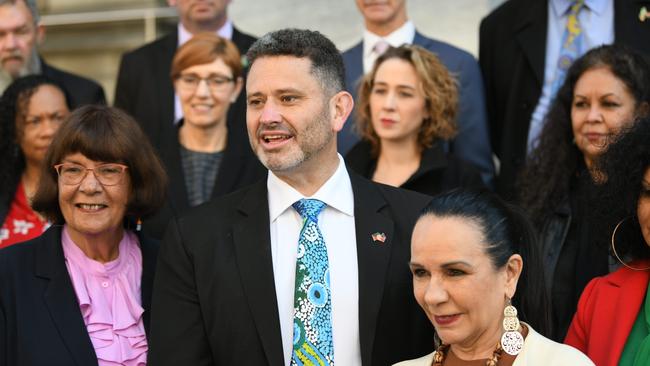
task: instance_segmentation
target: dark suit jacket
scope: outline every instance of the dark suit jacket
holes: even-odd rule
[[[430,148],[425,149],[422,154],[420,165],[416,171],[399,187],[406,189],[433,196],[455,188],[464,187],[482,188],[484,185],[478,172],[474,166],[451,155],[445,153],[440,143],[436,143]],[[354,146],[350,152],[346,155],[345,160],[349,168],[367,179],[371,179],[376,169],[377,159],[372,157],[370,143],[366,141],[361,141]]]
[[[97,365],[97,359],[81,313],[75,292],[66,267],[61,242],[62,226],[52,226],[39,237],[24,243],[14,245],[0,250],[0,366],[78,366]],[[151,304],[151,293],[158,249],[158,243],[140,236],[143,264],[141,291],[145,329],[149,330],[149,312]]]
[[[104,92],[102,88],[97,82],[56,68],[48,64],[41,59],[42,74],[52,79],[60,84],[64,87],[71,109],[88,104],[106,104],[106,100]]]
[[[634,271],[624,267],[606,276],[593,279],[586,287],[579,301],[578,308],[568,332],[565,343],[576,348],[587,355],[597,366],[617,366],[628,337],[646,297],[650,275],[649,271]],[[642,261],[631,265],[637,268],[647,268],[650,262]]]
[[[164,165],[169,178],[167,201],[161,210],[154,216],[145,220],[142,227],[144,232],[149,236],[157,239],[161,239],[171,218],[184,212],[190,208],[180,152],[181,147],[178,137],[178,129],[173,129],[174,134],[169,134],[165,137],[164,148],[159,151],[159,155]],[[259,161],[252,151],[248,141],[236,140],[229,131],[228,142],[217,175],[212,192],[211,199],[219,197],[267,177],[267,170]]]
[[[488,133],[482,77],[477,63],[472,55],[449,44],[425,37],[417,31],[413,43],[418,45],[436,54],[442,62],[457,79],[459,83],[459,106],[457,118],[458,134],[445,149],[452,152],[460,158],[476,166],[487,184],[491,184],[494,177],[494,166]],[[363,74],[363,41],[343,53],[346,76],[346,86],[357,100],[358,83]],[[360,138],[353,132],[354,118],[350,117],[338,135],[338,149],[344,156]]]
[[[513,187],[516,176],[525,162],[529,126],[531,117],[540,97],[544,76],[548,11],[548,0],[508,0],[482,20],[480,28],[479,53],[479,60],[485,84],[489,126],[493,148],[501,163],[501,169],[497,184],[498,191],[507,196],[513,196]],[[640,8],[645,5],[650,10],[650,0],[614,0],[614,23],[615,43],[626,45],[650,56],[650,21],[641,22],[638,16]]]
[[[178,35],[176,29],[170,34],[123,55],[121,61],[118,73],[114,105],[124,110],[133,116],[140,125],[155,147],[160,147],[164,133],[174,129],[174,91],[171,79],[171,64],[178,45]],[[246,130],[245,124],[234,124],[245,120],[245,90],[242,90],[236,103],[230,107],[228,116],[229,128],[245,135]],[[243,55],[256,39],[251,36],[245,34],[234,28],[232,40]]]
[[[256,184],[198,207],[177,221],[171,223],[162,245],[154,287],[152,321],[152,334],[149,357],[150,365],[261,365],[285,366],[272,264],[266,181]],[[433,340],[433,327],[414,300],[411,275],[407,264],[410,258],[410,234],[420,209],[429,202],[428,196],[377,184],[350,173],[353,188],[358,260],[360,349],[363,365],[374,366],[390,365],[400,360],[418,357],[430,352]],[[384,232],[388,239],[381,245],[373,242],[370,233]]]

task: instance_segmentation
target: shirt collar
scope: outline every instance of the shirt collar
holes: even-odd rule
[[[368,56],[372,51],[376,43],[381,40],[385,41],[393,47],[397,47],[406,44],[412,44],[415,37],[415,25],[410,21],[406,21],[401,27],[384,37],[379,36],[365,29],[363,37],[363,50],[364,56]]]
[[[273,172],[269,171],[267,183],[270,219],[272,223],[289,208],[295,202],[303,198],[310,198],[317,199],[325,203],[329,207],[337,210],[348,216],[354,216],[354,205],[352,188],[350,179],[344,162],[342,156],[338,153],[339,163],[335,172],[319,189],[312,197],[306,197],[276,176]]]
[[[561,17],[566,15],[573,4],[575,0],[551,0],[551,6],[553,10],[556,17]],[[607,1],[611,0],[585,0],[585,6],[592,12],[600,16],[605,10],[607,5]]]
[[[231,20],[227,19],[223,26],[214,33],[219,36],[226,39],[231,40],[233,33],[233,24]],[[190,39],[192,38],[193,34],[184,27],[180,21],[178,24],[178,46],[182,45]]]

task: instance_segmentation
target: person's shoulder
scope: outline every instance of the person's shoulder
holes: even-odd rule
[[[60,83],[64,84],[68,92],[73,93],[83,91],[80,88],[85,92],[90,89],[102,89],[99,83],[91,79],[57,68],[43,61],[43,74]]]
[[[433,357],[435,352],[433,352],[429,354],[419,358],[400,362],[396,364],[392,365],[395,366],[427,366],[431,365],[433,361]]]
[[[122,58],[125,60],[134,60],[149,59],[156,56],[163,50],[170,49],[168,48],[174,49],[176,48],[177,38],[176,30],[174,30],[169,33],[155,40],[145,44],[137,48],[127,52],[123,54]]]
[[[460,59],[467,60],[475,60],[474,56],[468,52],[458,47],[444,41],[428,37],[418,32],[414,40],[414,44],[424,47],[433,52],[438,54],[440,57],[444,57],[444,55],[450,55]]]
[[[558,343],[545,337],[537,332],[529,325],[527,325],[529,332],[526,338],[523,351],[518,356],[513,366],[551,365],[558,366],[593,366],[594,364],[587,356],[575,348],[565,344]]]
[[[431,201],[432,197],[421,193],[375,182],[363,177],[356,173],[348,171],[349,173],[355,194],[362,195],[359,201],[363,202],[367,199],[372,199],[372,190],[376,191],[386,201],[387,205],[397,209],[403,213],[412,212],[418,213]]]
[[[521,11],[522,7],[526,6],[530,7],[530,0],[510,0],[502,2],[503,3],[490,12],[487,16],[483,18],[482,23],[490,25],[496,25],[504,21],[511,22],[516,15]],[[547,1],[545,0],[533,0],[536,1]],[[507,25],[512,23],[502,24]]]
[[[354,62],[356,58],[357,58],[361,57],[363,44],[363,41],[359,41],[359,42],[355,44],[341,53],[344,62],[347,66],[350,62]]]
[[[0,277],[6,278],[10,274],[24,273],[28,268],[32,268],[35,260],[35,254],[39,247],[45,243],[48,239],[48,235],[44,234],[40,236],[24,242],[14,244],[4,248],[0,249]]]

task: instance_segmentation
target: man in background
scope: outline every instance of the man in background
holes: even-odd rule
[[[118,73],[114,105],[131,114],[141,126],[154,145],[159,148],[162,134],[170,131],[183,117],[179,99],[175,94],[170,74],[172,60],[177,48],[188,40],[195,34],[202,32],[211,32],[234,42],[243,56],[256,38],[239,31],[227,16],[227,7],[231,0],[168,0],[168,4],[177,8],[179,19],[176,31],[123,55]],[[245,116],[245,108],[242,91],[236,103],[229,109],[228,127],[240,130],[242,136],[246,136],[243,120]]]
[[[91,80],[56,68],[48,64],[39,56],[37,48],[44,38],[45,32],[44,26],[40,22],[40,17],[34,0],[0,0],[0,94],[18,77],[34,74],[42,74],[61,84],[64,87],[71,109],[84,104],[105,103],[105,95],[100,85]]]
[[[470,54],[451,45],[437,40],[426,38],[416,30],[414,24],[407,18],[406,0],[356,0],[357,6],[363,16],[365,28],[362,41],[343,53],[346,72],[346,86],[356,98],[356,92],[360,78],[371,69],[377,57],[390,46],[396,47],[405,44],[415,44],[425,48],[434,53],[458,80],[459,90],[459,104],[457,120],[458,134],[446,148],[458,157],[474,165],[481,173],[483,180],[490,185],[494,176],[494,168],[488,133],[482,80],[480,70],[476,61]],[[360,138],[353,132],[353,117],[339,134],[339,151],[345,155]]]

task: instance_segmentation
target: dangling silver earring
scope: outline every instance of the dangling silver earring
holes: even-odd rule
[[[524,344],[524,338],[520,332],[521,328],[516,309],[511,303],[509,298],[508,303],[504,310],[503,327],[505,331],[501,338],[501,345],[504,351],[509,354],[515,356],[521,352]]]

